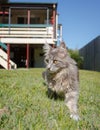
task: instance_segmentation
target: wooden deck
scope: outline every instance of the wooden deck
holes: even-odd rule
[[[26,43],[33,44],[44,44],[46,42],[50,44],[55,44],[54,40],[55,41],[56,40],[52,37],[54,36],[53,31],[53,26],[49,25],[48,26],[46,25],[20,25],[16,24],[12,25],[6,24],[8,25],[4,24],[0,24],[0,41],[4,43],[8,43],[9,42],[11,44],[17,43],[20,44],[28,44]]]

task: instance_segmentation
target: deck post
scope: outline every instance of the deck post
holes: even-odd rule
[[[29,44],[27,44],[26,53],[26,68],[29,68]]]
[[[53,37],[55,40],[56,36],[56,21],[55,17],[56,15],[55,4],[53,6],[53,17],[52,21],[53,27]],[[55,47],[55,45],[52,46]]]
[[[7,44],[7,68],[9,71],[10,67],[10,44]]]
[[[55,29],[56,25],[55,27],[56,22],[55,15],[56,17],[55,5],[54,3],[53,8],[53,20],[54,32],[54,39],[55,37]]]
[[[27,44],[26,47],[27,45],[26,50],[26,68],[29,68],[29,44],[27,42]],[[30,23],[30,10],[28,10],[27,15],[28,18],[27,21],[28,26]]]

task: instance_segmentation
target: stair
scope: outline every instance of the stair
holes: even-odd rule
[[[7,51],[7,47],[6,44],[5,44],[1,42],[0,41],[0,46]]]
[[[2,46],[2,48],[0,48],[0,65],[6,69],[8,69],[7,56],[8,57],[6,52],[2,49],[3,47],[6,51],[7,50],[7,46],[3,43],[0,42],[0,46]],[[17,66],[11,59],[9,62],[9,66],[10,68],[9,69],[16,69],[17,67]]]

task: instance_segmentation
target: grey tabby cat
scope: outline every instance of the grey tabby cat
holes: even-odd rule
[[[77,104],[79,92],[79,86],[78,69],[75,61],[71,58],[70,57],[66,48],[66,46],[64,42],[61,42],[59,47],[54,48],[49,45],[50,44],[45,44],[43,48],[44,50],[45,56],[45,60],[44,60],[46,64],[46,70],[47,71],[43,72],[43,77],[47,85],[48,89],[48,93],[49,95],[56,94],[60,96],[64,96],[65,100],[65,103],[68,108],[69,108],[70,112],[70,117],[74,119],[75,120],[79,120],[79,118],[77,108]]]

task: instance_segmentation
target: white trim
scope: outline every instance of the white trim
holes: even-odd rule
[[[15,43],[18,44],[28,44],[26,43],[31,44],[44,44],[46,42],[50,44],[55,44],[54,41],[54,39],[48,38],[43,38],[45,39],[41,38],[1,38],[1,40],[0,41],[4,43],[15,44]]]
[[[1,48],[0,50],[0,64],[6,69],[8,69],[7,64],[7,53],[5,53]],[[12,69],[12,65],[14,70],[15,68],[16,70],[17,66],[11,59],[10,62],[10,69]]]

